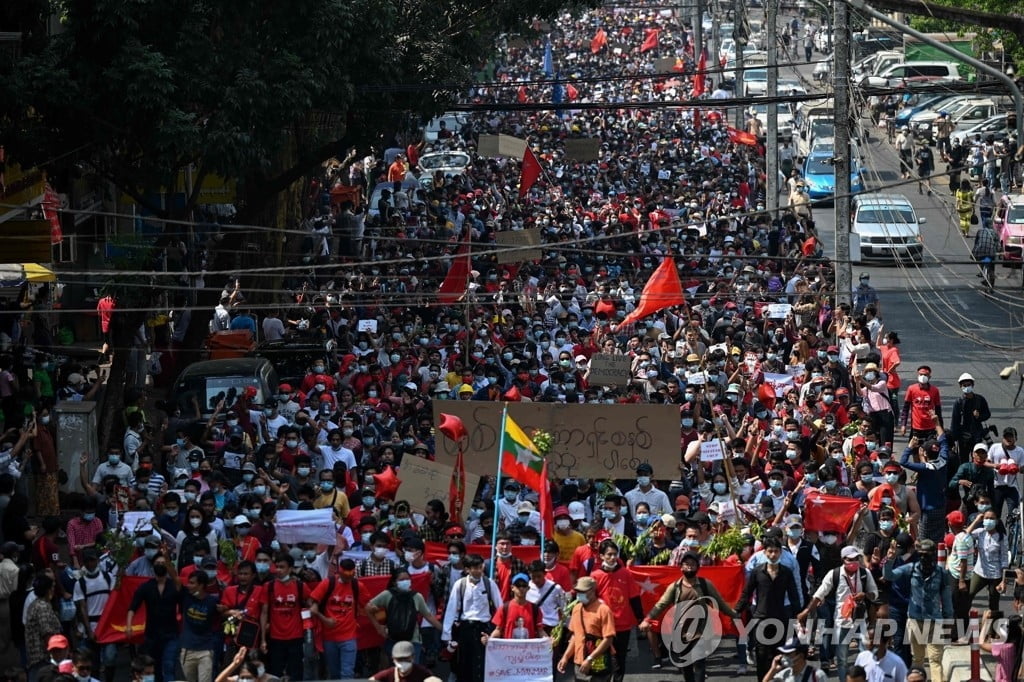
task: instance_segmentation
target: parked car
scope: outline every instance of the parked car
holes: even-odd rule
[[[897,127],[909,125],[913,116],[926,111],[937,111],[946,108],[955,101],[958,101],[964,96],[955,94],[943,94],[923,95],[918,96],[917,101],[905,106],[897,112],[895,119]]]
[[[976,135],[980,135],[983,140],[990,134],[997,140],[1007,137],[1007,124],[1008,114],[998,114],[985,120],[976,123],[972,126],[954,131],[951,135],[951,141],[958,140],[962,143],[973,140]]]
[[[767,91],[768,71],[764,68],[744,68],[743,75],[743,94],[748,97],[765,95]]]
[[[175,383],[171,394],[176,396],[184,414],[191,414],[197,404],[203,418],[210,418],[220,400],[225,400],[225,408],[230,408],[246,388],[251,387],[257,389],[251,403],[262,404],[276,394],[280,382],[274,365],[265,358],[242,357],[238,358],[210,360],[192,363],[182,371]]]
[[[468,119],[468,114],[461,112],[447,112],[428,122],[424,128],[423,138],[425,142],[429,144],[437,141],[442,122],[444,122],[446,130],[458,132]]]
[[[788,103],[776,103],[777,111],[777,123],[778,137],[781,139],[790,139],[793,135],[793,116],[789,107]],[[768,103],[760,103],[750,107],[749,112],[762,123],[762,128],[766,130],[768,125]]]
[[[854,197],[852,209],[853,213],[852,232],[858,236],[862,260],[874,259],[892,261],[907,259],[923,260],[923,245],[919,226],[927,221],[924,216],[918,217],[913,205],[904,195],[892,194],[867,194]]]
[[[973,99],[965,102],[954,110],[947,111],[953,122],[956,130],[964,130],[988,119],[997,114],[997,105],[992,99]],[[934,141],[933,125],[937,116],[926,122],[921,122],[914,130],[915,136]]]
[[[916,79],[927,79],[929,83],[944,82],[954,82],[962,80],[957,64],[953,62],[905,62],[891,65],[876,75],[865,78],[858,82],[859,87],[874,87],[878,88],[895,87],[912,82]]]
[[[1005,266],[1020,267],[1024,259],[1024,195],[1018,194],[1009,197],[1009,206],[1001,209],[994,218],[995,228],[999,232],[1002,249],[1002,259]]]

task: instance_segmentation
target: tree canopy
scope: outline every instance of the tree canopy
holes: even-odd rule
[[[89,169],[141,202],[146,191],[171,186],[181,169],[193,164],[200,176],[211,173],[243,180],[248,197],[281,191],[311,167],[341,150],[343,145],[362,141],[387,121],[412,113],[428,115],[441,111],[455,91],[422,87],[440,83],[469,83],[471,75],[490,54],[500,34],[523,27],[530,18],[552,16],[578,0],[530,0],[520,3],[479,3],[466,0],[204,0],[64,0],[53,5],[34,3],[35,11],[59,14],[63,30],[48,40],[27,41],[18,57],[0,64],[0,135],[10,155],[24,165],[41,163],[72,151]],[[34,23],[23,15],[7,19],[19,30]]]

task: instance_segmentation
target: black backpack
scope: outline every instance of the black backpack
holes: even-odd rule
[[[410,641],[417,627],[419,615],[415,601],[416,592],[403,592],[391,589],[391,599],[386,610],[386,625],[388,637],[391,641]]]

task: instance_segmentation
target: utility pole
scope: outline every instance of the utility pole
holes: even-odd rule
[[[734,0],[733,23],[733,35],[736,52],[735,63],[735,80],[734,95],[738,98],[745,96],[742,91],[743,75],[743,63],[744,59],[743,52],[745,45],[740,43],[736,38],[742,33],[746,7],[745,0]],[[746,130],[743,106],[737,106],[735,114],[735,127],[742,130]]]
[[[833,79],[835,115],[834,157],[835,179],[835,258],[837,303],[850,303],[852,294],[852,266],[850,258],[851,200],[851,162],[850,158],[851,140],[850,60],[850,33],[848,8],[845,1],[834,2],[833,26],[835,33],[835,47],[833,55]]]
[[[693,6],[693,19],[691,20],[693,25],[693,43],[694,51],[693,56],[695,65],[698,60],[704,45],[703,26],[704,0],[696,0]]]
[[[773,219],[777,217],[779,188],[779,146],[778,123],[778,60],[777,53],[778,45],[777,34],[778,6],[779,0],[767,0],[766,9],[767,92],[766,171],[766,208]]]
[[[711,39],[711,51],[709,52],[708,61],[709,67],[713,69],[718,69],[721,61],[720,57],[721,47],[719,9],[719,0],[713,0],[710,9],[712,18]],[[720,72],[715,78],[715,84],[720,86],[722,80]]]

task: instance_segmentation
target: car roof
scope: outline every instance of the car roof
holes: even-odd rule
[[[254,375],[264,364],[271,364],[266,358],[229,358],[201,361],[190,364],[181,374],[182,378],[195,375],[228,376],[233,375]]]
[[[906,196],[901,194],[868,194],[864,195],[860,195],[854,198],[855,202],[861,205],[883,206],[896,205],[906,205],[913,208],[912,204]]]

